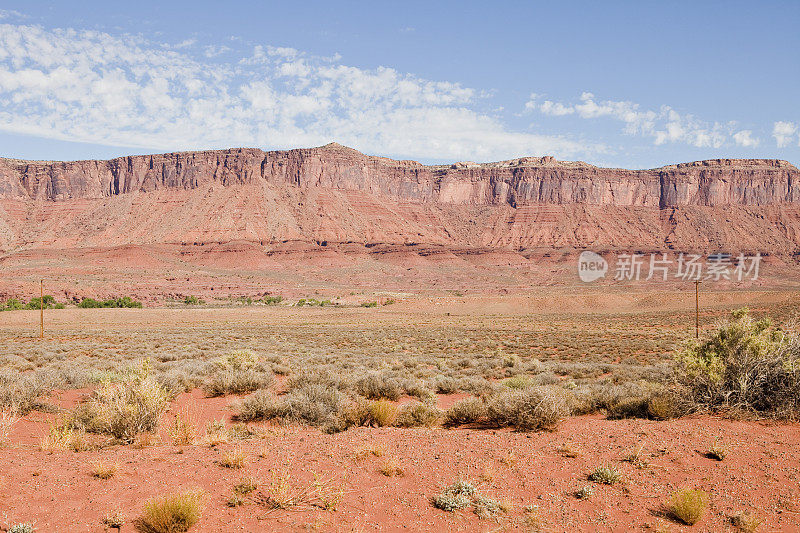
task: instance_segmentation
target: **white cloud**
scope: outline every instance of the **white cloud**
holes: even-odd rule
[[[603,150],[602,146],[585,144],[559,136],[510,131],[501,121],[477,110],[481,95],[456,83],[426,80],[385,67],[367,70],[341,64],[338,57],[313,57],[291,48],[255,47],[249,54],[221,62],[219,54],[234,52],[228,47],[205,47],[191,43],[168,47],[133,36],[115,36],[97,31],[47,30],[37,26],[0,24],[0,130],[48,138],[157,150],[176,150],[247,146],[278,148],[321,145],[334,140],[366,152],[427,159],[468,159],[495,160],[524,155],[553,154],[564,159]]]
[[[779,148],[788,146],[792,142],[792,138],[799,129],[797,124],[791,122],[779,121],[774,123],[773,128],[773,135]]]
[[[651,138],[655,145],[662,145],[668,143],[682,143],[697,147],[709,147],[718,148],[722,146],[731,138],[738,144],[745,146],[754,146],[758,144],[758,140],[751,137],[752,131],[739,132],[738,140],[733,132],[733,123],[704,122],[689,114],[681,114],[668,106],[663,106],[658,110],[644,110],[636,103],[628,101],[597,100],[592,92],[584,92],[577,103],[568,104],[546,100],[539,102],[539,96],[534,93],[525,105],[527,111],[538,111],[551,116],[575,115],[585,119],[610,118],[624,123],[623,132],[630,135],[641,135]]]
[[[748,147],[757,147],[760,143],[760,139],[752,137],[753,133],[751,130],[741,130],[733,135],[734,142],[739,146]]]

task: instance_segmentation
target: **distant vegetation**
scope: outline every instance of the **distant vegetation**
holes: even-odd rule
[[[317,306],[322,307],[335,305],[329,300],[318,300],[314,298],[302,298],[294,305],[298,307],[309,306]]]
[[[134,300],[127,296],[124,297],[121,297],[104,300],[96,300],[92,298],[84,298],[76,306],[80,308],[142,308],[142,302]]]
[[[54,297],[50,295],[46,295],[42,298],[36,297],[31,299],[27,304],[18,299],[10,299],[0,304],[0,311],[29,310],[40,310],[42,301],[45,309],[64,309],[66,304],[56,301]],[[142,303],[127,296],[101,300],[96,300],[92,298],[83,298],[80,302],[75,305],[79,308],[142,308]]]
[[[63,309],[65,305],[56,301],[54,297],[50,295],[44,295],[43,298],[36,297],[31,299],[27,304],[23,301],[18,299],[10,299],[0,305],[0,311],[29,310],[36,310],[40,309],[43,301],[45,309]]]
[[[187,305],[203,305],[206,303],[205,300],[199,299],[198,297],[191,295],[187,295],[189,296],[186,296],[183,303]]]

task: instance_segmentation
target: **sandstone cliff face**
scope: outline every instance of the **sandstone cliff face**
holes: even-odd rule
[[[264,246],[285,241],[403,245],[425,245],[456,248],[521,249],[595,248],[612,250],[753,251],[789,256],[800,252],[800,171],[787,162],[774,160],[711,160],[647,170],[607,169],[582,163],[560,162],[549,156],[483,164],[469,162],[432,166],[365,155],[338,144],[319,148],[266,152],[254,148],[124,157],[106,161],[40,162],[0,159],[0,252],[41,249],[246,242]]]
[[[146,192],[163,189],[192,190],[214,183],[231,186],[264,182],[279,186],[315,187],[364,192],[404,202],[467,205],[506,205],[514,207],[542,204],[564,205],[573,204],[657,207],[742,205],[759,206],[800,203],[800,171],[783,160],[711,160],[639,171],[601,168],[582,163],[559,162],[550,157],[521,159],[489,164],[459,163],[448,166],[426,166],[413,161],[399,161],[366,155],[334,143],[320,148],[270,152],[253,149],[239,149],[125,157],[106,161],[38,162],[0,159],[0,197],[31,200],[99,199],[135,192]]]

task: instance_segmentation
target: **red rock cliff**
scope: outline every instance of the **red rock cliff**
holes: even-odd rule
[[[572,204],[657,207],[743,205],[747,207],[800,203],[800,171],[787,162],[778,160],[713,160],[675,165],[649,170],[632,170],[601,168],[583,163],[559,162],[550,157],[526,158],[488,164],[458,163],[447,166],[428,166],[412,161],[399,161],[366,155],[340,145],[333,144],[318,148],[267,152],[256,149],[237,149],[126,157],[103,161],[41,162],[0,159],[0,198],[55,200],[104,198],[136,191],[145,192],[161,189],[195,189],[214,182],[227,186],[265,181],[272,184],[366,192],[400,201],[422,203],[523,206],[541,204],[567,205]]]

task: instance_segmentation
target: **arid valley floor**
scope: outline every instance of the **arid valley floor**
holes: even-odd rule
[[[213,308],[198,306],[133,309],[67,309],[46,311],[45,339],[38,339],[38,311],[0,312],[0,354],[4,368],[46,381],[34,409],[12,424],[0,452],[0,525],[33,521],[40,531],[109,531],[103,520],[117,513],[125,518],[121,531],[131,531],[148,498],[201,488],[203,512],[197,531],[737,531],[730,518],[744,511],[762,521],[759,531],[796,531],[800,518],[800,424],[702,415],[660,421],[637,418],[614,419],[603,409],[567,416],[550,432],[464,426],[445,428],[436,420],[420,427],[392,427],[397,405],[421,404],[444,411],[465,398],[489,394],[516,379],[581,394],[604,394],[608,402],[638,394],[665,374],[677,348],[694,335],[694,291],[655,292],[550,288],[522,295],[407,297],[373,308],[242,305]],[[207,386],[221,357],[247,349],[269,376],[263,386],[282,396],[300,376],[322,375],[347,397],[370,396],[369,382],[379,386],[380,407],[390,414],[364,425],[329,434],[321,428],[292,422],[237,422],[235,404],[243,394],[211,395]],[[53,434],[102,382],[116,379],[149,358],[149,372],[174,394],[155,435],[123,445],[93,433]],[[703,292],[700,321],[706,331],[731,310],[744,306],[792,327],[800,301],[800,291],[755,290]],[[683,526],[666,512],[665,502],[681,488],[699,488],[709,493],[708,509],[697,526]],[[437,508],[430,501],[445,487],[462,479],[500,508],[469,507],[450,513]],[[620,473],[619,482],[609,485],[588,481],[589,474],[605,465]],[[730,452],[721,461],[710,457],[707,451],[718,444]]]

